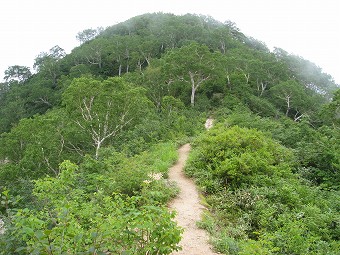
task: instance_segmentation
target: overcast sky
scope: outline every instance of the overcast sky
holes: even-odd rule
[[[339,63],[340,55],[340,0],[167,0],[127,0],[123,1],[109,0],[0,0],[0,29],[1,33],[0,56],[0,81],[9,65],[22,65],[32,67],[35,58],[41,51],[47,51],[57,44],[69,53],[78,43],[75,38],[78,32],[88,28],[107,27],[144,13],[161,12],[180,14],[192,13],[208,15],[222,22],[228,20],[234,21],[243,33],[266,43],[269,48],[278,47],[312,61],[322,68],[324,72],[331,74],[339,85],[340,83],[340,67]]]

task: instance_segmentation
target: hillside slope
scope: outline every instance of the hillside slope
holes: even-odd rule
[[[171,14],[155,13],[141,15],[103,30],[88,29],[80,32],[77,37],[82,44],[67,54],[58,45],[40,54],[35,60],[36,74],[24,66],[11,66],[6,73],[6,82],[0,84],[0,221],[2,225],[0,232],[0,254],[48,254],[66,252],[96,254],[169,254],[178,249],[180,230],[173,220],[174,215],[165,210],[167,202],[176,195],[177,189],[167,180],[169,167],[176,159],[176,145],[192,141],[193,149],[188,173],[194,176],[204,191],[211,210],[202,226],[221,235],[213,237],[215,246],[220,251],[231,254],[254,254],[258,249],[264,254],[319,254],[336,251],[338,246],[339,226],[338,207],[340,175],[339,86],[315,64],[279,49],[271,52],[264,43],[246,36],[231,22],[221,23],[210,17],[189,14],[178,16]],[[217,128],[205,133],[203,122],[210,116],[216,120]]]

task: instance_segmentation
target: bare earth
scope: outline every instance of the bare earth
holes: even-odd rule
[[[177,184],[180,189],[180,193],[176,198],[172,200],[169,206],[170,210],[174,210],[177,211],[177,215],[175,219],[177,221],[178,225],[185,229],[180,244],[183,248],[181,251],[172,253],[172,255],[217,255],[218,253],[213,253],[211,247],[208,243],[208,235],[204,230],[200,229],[196,226],[196,222],[199,221],[204,208],[200,203],[199,194],[193,181],[184,175],[183,168],[187,159],[190,149],[190,144],[184,144],[179,150],[179,160],[169,171],[169,180],[177,182]]]
[[[205,126],[205,127],[208,131],[213,125],[213,119],[209,117],[206,121]]]

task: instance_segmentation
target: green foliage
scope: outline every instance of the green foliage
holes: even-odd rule
[[[257,114],[264,117],[274,117],[278,115],[278,111],[270,101],[264,98],[261,98],[256,96],[250,95],[246,103],[249,108],[250,109],[251,109],[253,113]]]
[[[88,29],[78,33],[77,38],[83,43],[67,55],[58,45],[40,54],[35,60],[36,74],[32,75],[28,67],[12,66],[5,73],[6,82],[0,84],[0,181],[1,191],[1,216],[6,232],[0,236],[1,254],[147,254],[167,254],[178,248],[179,232],[163,206],[177,192],[177,188],[166,180],[168,167],[176,160],[176,146],[168,140],[180,143],[202,133],[205,118],[212,115],[222,123],[195,141],[187,172],[196,178],[206,195],[213,213],[200,224],[215,235],[213,242],[218,249],[228,254],[332,254],[339,249],[339,194],[340,140],[338,127],[339,121],[339,92],[335,93],[332,101],[321,107],[337,87],[330,76],[321,72],[321,68],[310,62],[277,48],[271,54],[265,44],[242,34],[233,22],[220,23],[210,17],[189,14],[181,16],[159,13],[142,15],[103,30]],[[14,220],[13,214],[21,207]],[[77,162],[79,168],[70,162]]]
[[[30,254],[52,254],[56,253],[75,254],[156,254],[167,254],[178,249],[178,244],[180,231],[172,220],[174,215],[169,213],[165,208],[148,205],[138,206],[139,197],[125,198],[117,194],[112,196],[105,195],[101,190],[84,196],[82,189],[77,186],[77,166],[65,160],[60,167],[61,174],[56,178],[46,178],[35,182],[34,192],[41,206],[41,210],[19,210],[14,219],[15,229],[14,234],[25,241],[27,247],[17,247],[16,251],[26,252]]]
[[[324,123],[328,125],[332,125],[339,128],[340,124],[340,89],[339,89],[335,91],[335,92],[331,102],[323,106],[323,107],[321,110],[320,116]]]
[[[142,88],[136,87],[126,82],[121,78],[110,78],[103,81],[89,77],[74,79],[70,86],[66,90],[63,95],[63,103],[65,104],[66,110],[74,120],[81,130],[92,140],[92,144],[95,149],[95,155],[98,159],[100,149],[106,140],[111,140],[121,133],[123,129],[127,129],[132,126],[136,125],[148,111],[149,102],[144,95],[145,91]]]
[[[243,129],[236,126],[228,129],[222,126],[218,126],[209,132],[206,136],[203,136],[195,142],[199,145],[199,150],[192,156],[200,155],[200,161],[189,161],[189,165],[193,165],[186,169],[187,173],[196,177],[200,176],[198,183],[207,182],[211,179],[212,183],[208,183],[205,189],[208,193],[215,192],[214,188],[215,184],[220,183],[220,186],[224,186],[236,188],[240,185],[252,184],[254,175],[272,175],[281,174],[283,167],[281,167],[282,162],[288,162],[292,155],[289,151],[278,144],[267,138],[262,134],[255,130]],[[205,178],[207,174],[211,175],[211,178]],[[198,174],[197,169],[203,172]]]
[[[306,90],[302,85],[295,81],[290,80],[285,82],[280,83],[277,85],[272,87],[270,90],[272,97],[276,97],[278,100],[275,101],[279,108],[284,109],[286,116],[290,116],[295,113],[295,119],[302,114],[305,114],[312,107],[312,103],[309,101],[310,99],[305,90]]]
[[[220,77],[223,73],[221,64],[222,60],[222,56],[219,52],[211,53],[206,45],[200,45],[196,43],[191,43],[178,49],[170,51],[164,56],[165,64],[162,71],[167,74],[168,79],[178,83],[178,90],[180,94],[187,94],[187,90],[191,94],[190,101],[191,106],[194,106],[196,91],[207,82],[211,80],[218,82]],[[186,86],[192,87],[186,90]],[[184,101],[188,103],[188,100]]]
[[[1,190],[0,197],[0,212],[2,215],[6,215],[8,216],[13,208],[16,208],[21,199],[21,197],[17,195],[18,196],[13,196],[10,191],[10,190],[5,187],[0,187],[0,192]]]
[[[285,146],[293,149],[294,156],[296,160],[298,171],[302,177],[307,179],[313,183],[319,185],[325,189],[338,189],[339,177],[339,158],[338,156],[340,152],[338,140],[339,133],[337,129],[324,126],[317,129],[312,128],[310,124],[306,121],[298,122],[294,122],[286,118],[282,118],[274,120],[269,118],[261,118],[247,111],[243,112],[228,114],[226,121],[228,126],[232,126],[236,125],[249,128],[255,128],[264,132],[268,135],[279,141]],[[222,116],[220,118],[227,116],[221,112]]]
[[[176,183],[173,183],[168,180],[164,179],[161,173],[149,173],[147,179],[143,181],[141,193],[142,197],[145,199],[150,203],[157,204],[161,203],[162,204],[166,204],[170,199],[175,197],[178,193],[179,191],[176,185]]]
[[[76,155],[72,155],[66,147],[68,142],[72,142],[69,132],[67,120],[62,110],[56,110],[41,116],[38,115],[30,119],[22,119],[17,126],[12,129],[11,132],[2,134],[0,141],[1,147],[0,152],[1,158],[7,159],[9,165],[17,167],[20,169],[20,177],[25,178],[37,178],[45,174],[56,175],[58,174],[58,163],[67,158],[76,160],[77,159]],[[10,180],[13,176],[2,176],[6,180]]]
[[[36,114],[43,114],[48,110],[56,106],[60,103],[60,91],[56,84],[53,86],[42,74],[38,73],[30,78],[19,83],[11,83],[10,87],[4,94],[0,94],[0,114],[1,118],[0,125],[0,132],[8,132],[10,128],[16,125],[21,118],[26,118],[31,117]]]
[[[302,58],[301,56],[290,55],[284,50],[279,48],[275,48],[273,53],[278,60],[286,64],[290,70],[294,77],[301,81],[302,84],[314,91],[324,95],[325,97],[330,98],[334,90],[338,89],[338,85],[336,85],[332,77],[328,74],[322,72],[322,68],[311,62]]]
[[[177,153],[175,145],[172,143],[163,143],[152,146],[148,151],[133,156],[129,156],[115,152],[112,148],[108,148],[102,151],[102,155],[98,161],[90,157],[86,157],[84,161],[81,165],[81,169],[83,173],[84,184],[92,193],[99,189],[104,189],[107,194],[117,192],[129,195],[132,195],[140,193],[143,187],[144,181],[151,179],[147,176],[153,173],[158,173],[166,177],[168,169],[177,159]],[[166,188],[171,188],[173,185],[165,183],[161,183],[159,187],[149,186],[158,192],[171,192]],[[142,192],[146,192],[145,188]]]
[[[79,252],[89,252],[94,247],[96,252],[105,252],[109,250],[114,254],[145,254],[148,250],[149,254],[168,254],[173,250],[178,249],[178,244],[180,231],[172,221],[173,215],[168,213],[164,206],[177,192],[176,186],[165,179],[170,165],[177,160],[176,146],[172,143],[154,145],[149,151],[138,155],[128,157],[122,153],[117,153],[111,148],[104,148],[98,161],[87,155],[79,168],[67,160],[60,165],[58,177],[48,177],[34,181],[34,194],[35,205],[28,209],[20,209],[16,216],[6,223],[6,234],[0,238],[0,243],[6,247],[3,254],[46,254],[63,251],[72,254]],[[4,203],[14,199],[5,197]],[[156,176],[165,176],[160,179]]]
[[[222,125],[217,125],[195,141],[194,150],[190,158],[186,171],[196,178],[197,182],[205,192],[207,196],[206,200],[213,213],[212,217],[206,217],[200,225],[213,234],[213,243],[218,250],[227,254],[334,254],[339,248],[338,236],[339,208],[339,193],[326,191],[312,187],[291,172],[295,164],[290,151],[259,131],[234,126],[227,128]],[[260,119],[253,118],[256,122],[248,123],[249,126],[260,124]],[[267,122],[262,122],[264,128]]]
[[[5,71],[5,75],[4,79],[7,80],[5,81],[11,83],[15,82],[22,83],[29,79],[32,75],[29,67],[23,66],[13,65],[15,66],[11,66]]]
[[[339,190],[339,186],[340,178],[339,174],[340,168],[340,147],[339,140],[340,138],[338,130],[326,127],[322,127],[316,131],[311,131],[312,134],[308,135],[304,134],[305,138],[298,142],[296,145],[297,154],[301,163],[300,173],[304,177],[323,188],[328,189],[335,189]]]
[[[186,72],[178,83],[168,77],[178,78],[178,69],[167,74],[161,70],[160,66],[172,66],[171,60],[175,60],[178,64],[179,69],[184,70],[179,63],[187,63],[186,68],[191,68],[192,73],[197,70],[203,79],[207,78],[207,69],[210,76],[204,81],[205,85],[193,93],[199,97],[213,99],[213,95],[217,93],[226,94],[228,88],[232,94],[249,102],[250,107],[254,106],[254,111],[267,116],[272,116],[272,108],[267,113],[265,107],[270,105],[266,102],[261,103],[261,99],[265,98],[278,107],[282,107],[278,99],[271,98],[268,92],[271,88],[288,81],[292,76],[308,92],[299,103],[309,106],[297,110],[301,114],[306,115],[305,110],[311,115],[325,101],[319,94],[325,94],[328,99],[331,91],[338,88],[330,76],[321,72],[321,68],[310,62],[289,54],[281,49],[275,49],[273,53],[269,52],[265,44],[242,34],[233,22],[221,23],[207,16],[187,14],[179,17],[171,14],[155,13],[138,16],[104,30],[87,29],[77,34],[77,38],[83,43],[67,55],[59,46],[55,46],[46,52],[42,52],[35,60],[35,66],[38,74],[31,75],[28,68],[16,65],[9,68],[6,72],[5,76],[8,81],[1,85],[0,131],[7,131],[23,117],[30,117],[38,113],[43,114],[49,109],[59,105],[61,88],[69,87],[65,77],[72,79],[87,75],[99,76],[105,79],[109,77],[132,73],[142,76],[149,98],[159,107],[162,96],[173,96],[181,99],[184,103],[189,104],[190,88],[183,88],[184,82],[183,78],[189,82]],[[203,59],[192,62],[195,58],[193,44],[200,45],[196,49]],[[290,117],[295,117],[296,109],[292,109]],[[178,58],[172,58],[179,53],[184,53]],[[200,82],[197,75],[195,85]],[[150,71],[145,70],[146,66]]]

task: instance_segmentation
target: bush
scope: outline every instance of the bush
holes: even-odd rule
[[[264,134],[253,129],[240,128],[235,126],[228,129],[221,125],[216,127],[201,137],[194,143],[194,147],[197,147],[197,151],[189,158],[189,166],[185,169],[188,174],[196,177],[200,183],[209,183],[203,187],[206,190],[215,186],[211,191],[216,191],[216,184],[230,188],[235,188],[241,185],[248,185],[253,183],[253,177],[260,174],[269,175],[281,174],[284,169],[281,165],[284,162],[289,162],[292,157],[292,153],[269,138],[265,137]],[[211,182],[207,181],[207,174],[210,178]]]
[[[143,181],[148,179],[148,174],[153,173],[161,173],[166,179],[169,167],[177,160],[177,149],[174,143],[169,142],[165,143],[156,144],[147,151],[133,156],[129,156],[123,153],[119,153],[111,147],[102,150],[100,160],[96,160],[89,156],[85,157],[84,161],[80,166],[82,174],[80,177],[80,181],[84,182],[82,185],[92,192],[95,192],[99,187],[104,190],[107,194],[120,193],[132,196],[141,192]]]
[[[164,179],[162,174],[160,173],[153,173],[149,174],[147,179],[143,181],[143,187],[141,191],[141,196],[145,199],[147,203],[158,204],[166,204],[170,199],[174,197],[178,194],[179,190],[176,184],[176,183],[171,182],[168,180]]]
[[[309,183],[293,172],[296,163],[292,162],[294,158],[291,150],[284,147],[269,137],[254,129],[241,128],[237,126],[228,127],[223,125],[217,125],[196,140],[185,171],[195,178],[207,196],[206,200],[212,213],[212,217],[205,217],[200,225],[209,231],[213,236],[213,243],[219,251],[228,254],[334,254],[339,250],[339,192],[322,190],[317,187],[310,187]]]
[[[34,254],[81,254],[169,254],[173,251],[179,249],[178,244],[181,231],[173,220],[174,215],[168,212],[167,208],[146,204],[139,206],[140,197],[134,196],[129,198],[118,194],[109,196],[100,190],[94,193],[85,195],[83,190],[78,187],[76,182],[78,178],[77,166],[69,162],[64,162],[61,166],[61,174],[56,178],[47,178],[36,181],[34,191],[35,195],[42,206],[41,210],[31,210],[27,209],[19,210],[14,219],[14,234],[18,240],[23,240],[26,245],[17,248],[15,252]]]

